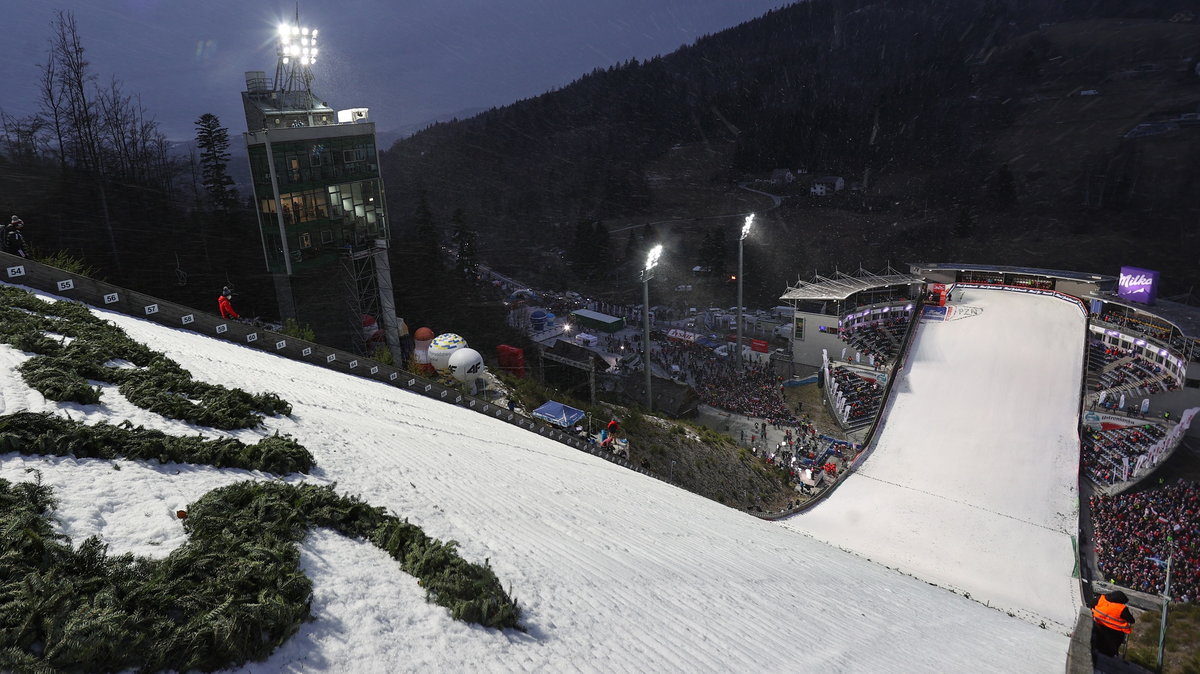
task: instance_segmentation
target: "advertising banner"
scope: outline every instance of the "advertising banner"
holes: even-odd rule
[[[1118,287],[1118,295],[1127,300],[1150,305],[1154,304],[1156,299],[1159,276],[1159,272],[1135,267],[1123,266],[1120,271]]]
[[[699,335],[691,332],[678,329],[669,329],[666,335],[670,338],[677,339],[682,341],[693,342],[697,341]]]
[[[947,307],[941,306],[933,306],[927,305],[922,307],[922,313],[921,320],[926,321],[943,321],[946,319],[947,311]]]
[[[1093,411],[1089,410],[1084,413],[1083,418],[1084,425],[1094,429],[1103,430],[1107,430],[1145,424],[1144,420],[1133,418],[1126,416]]]
[[[752,351],[763,353],[767,353],[769,350],[769,346],[768,341],[756,339],[750,339],[750,347]]]

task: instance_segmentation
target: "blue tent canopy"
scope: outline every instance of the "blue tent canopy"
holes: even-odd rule
[[[584,411],[571,407],[555,401],[549,401],[544,404],[532,412],[533,416],[559,426],[566,428],[571,426],[584,417],[585,413]]]

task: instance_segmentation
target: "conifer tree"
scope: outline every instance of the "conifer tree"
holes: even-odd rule
[[[209,198],[211,205],[219,210],[228,211],[236,201],[237,197],[233,179],[227,174],[227,167],[230,159],[228,130],[222,126],[218,117],[210,113],[205,113],[196,120],[196,142],[200,152],[201,182]]]

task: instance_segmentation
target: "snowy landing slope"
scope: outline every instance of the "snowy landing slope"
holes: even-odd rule
[[[208,338],[97,310],[154,349],[164,351],[201,379],[256,391],[278,391],[295,406],[292,418],[270,419],[263,431],[293,434],[311,450],[320,466],[310,481],[328,482],[411,519],[430,535],[458,541],[465,559],[489,562],[523,608],[528,633],[492,631],[454,621],[444,609],[425,603],[421,589],[377,548],[317,531],[302,546],[303,564],[315,584],[314,619],[267,661],[244,667],[245,671],[395,672],[399,671],[794,672],[1061,672],[1068,639],[781,527],[767,523],[484,416],[399,390]],[[190,466],[139,466],[127,461],[119,472],[106,463],[8,455],[0,456],[0,476],[10,480],[30,479],[24,468],[37,467],[65,499],[58,516],[74,538],[98,532],[115,552],[164,553],[183,540],[171,510],[217,486],[256,476],[250,472]],[[177,433],[191,430],[134,409],[108,389],[104,404],[86,409],[47,402],[27,387],[13,369],[28,355],[0,345],[0,414],[24,410],[66,410],[90,420],[126,418]]]
[[[1075,558],[1072,539],[1078,528],[1078,447],[1077,424],[1085,319],[1080,309],[1063,299],[995,290],[966,290],[958,303],[983,310],[956,321],[919,323],[908,364],[896,382],[876,449],[826,503],[786,521],[787,526],[925,580],[969,594],[973,598],[1069,635],[1081,605],[1078,582],[1072,576]]]

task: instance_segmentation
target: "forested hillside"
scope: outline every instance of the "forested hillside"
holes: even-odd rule
[[[646,234],[669,241],[683,261],[675,276],[703,261],[713,236],[729,238],[734,219],[712,217],[768,208],[772,202],[736,187],[790,168],[795,182],[748,185],[787,198],[762,221],[771,245],[747,245],[760,273],[751,291],[766,299],[799,275],[933,257],[1114,272],[1113,264],[1138,262],[1166,270],[1172,292],[1186,291],[1197,279],[1193,224],[1199,212],[1194,184],[1200,159],[1200,125],[1140,136],[1132,129],[1198,111],[1200,82],[1194,70],[1200,51],[1200,17],[1194,2],[1048,2],[988,0],[813,0],[777,10],[662,57],[596,70],[562,89],[462,120],[432,126],[386,151],[384,169],[400,243],[414,235],[406,225],[422,193],[440,223],[458,208],[481,236],[480,258],[503,268],[529,267],[526,247],[567,252],[563,264],[536,264],[542,282],[583,283],[614,291],[631,284]],[[843,176],[847,190],[825,199],[808,196],[813,176]],[[570,251],[583,249],[603,258],[583,266]]]

